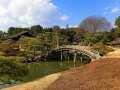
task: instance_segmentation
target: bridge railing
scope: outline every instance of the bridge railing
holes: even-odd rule
[[[100,56],[99,52],[95,50],[90,47],[85,46],[81,46],[75,45],[77,46],[73,45],[64,45],[60,47],[59,48],[59,49],[63,48],[74,49],[78,50],[87,55],[91,57],[100,57]]]
[[[91,49],[91,53],[92,52],[96,54],[99,54],[99,52],[93,49]]]

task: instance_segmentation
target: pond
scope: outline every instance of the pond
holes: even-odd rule
[[[23,77],[17,77],[17,80],[20,81],[18,84],[21,83],[23,83],[31,81],[42,78],[43,77],[50,74],[56,73],[67,70],[72,69],[79,66],[89,63],[90,63],[90,60],[89,59],[87,60],[84,59],[81,63],[81,60],[76,60],[76,64],[75,65],[74,60],[68,60],[70,61],[66,60],[62,60],[64,61],[58,60],[56,61],[52,60],[54,61],[39,62],[25,63],[22,64],[27,67],[28,67],[29,71],[29,74],[27,76]],[[5,84],[3,87],[6,87]],[[11,86],[9,85],[7,84],[7,86]],[[15,85],[14,83],[13,85]],[[1,87],[3,86],[0,86]]]

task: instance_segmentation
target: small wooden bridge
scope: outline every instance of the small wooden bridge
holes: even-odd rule
[[[61,46],[57,48],[56,48],[48,53],[49,54],[53,53],[54,52],[59,52],[57,51],[61,52],[61,61],[63,58],[63,51],[68,51],[68,52],[72,50],[74,53],[74,60],[76,60],[77,53],[78,53],[88,56],[90,58],[92,59],[90,60],[100,58],[101,57],[98,51],[95,50],[90,47],[77,45],[63,45],[65,46]],[[68,58],[69,58],[69,57],[68,56]]]

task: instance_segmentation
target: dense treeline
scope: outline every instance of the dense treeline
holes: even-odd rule
[[[7,33],[2,34],[1,33],[1,38],[5,37],[9,37],[20,33],[24,31],[27,31],[35,37],[37,39],[27,38],[28,37],[24,38],[26,37],[20,39],[19,42],[15,43],[18,44],[18,43],[21,44],[25,43],[28,44],[32,44],[44,46],[49,46],[47,47],[53,48],[57,47],[57,45],[71,44],[72,43],[75,41],[75,37],[77,29],[78,28],[71,28],[67,29],[58,27],[60,26],[55,26],[51,28],[43,28],[43,27],[39,25],[34,25],[36,26],[32,26],[31,28],[19,28],[11,27],[9,28]],[[3,41],[3,42],[7,42],[9,43],[13,41],[8,40],[7,41]],[[7,44],[7,47],[11,45]],[[1,44],[3,47],[2,43]],[[2,33],[2,31],[0,32]]]
[[[120,33],[120,17],[117,18],[115,22],[116,27],[115,28],[111,28],[111,24],[103,17],[99,16],[91,16],[82,21],[78,28],[61,28],[58,26],[54,26],[50,28],[43,28],[42,26],[38,25],[31,26],[30,28],[11,27],[9,28],[7,33],[0,31],[0,37],[7,36],[9,36],[17,34],[23,31],[27,31],[31,34],[40,39],[44,39],[45,36],[46,38],[47,39],[55,39],[56,35],[60,40],[58,41],[62,41],[58,43],[63,44],[70,44],[74,42],[84,42],[86,44],[93,44],[99,42],[105,43],[113,40],[116,38],[118,38]]]
[[[112,25],[108,22],[106,18],[99,16],[91,16],[83,20],[77,28],[69,28],[68,24],[66,28],[60,28],[59,26],[55,26],[48,28],[44,28],[40,25],[36,25],[32,26],[29,28],[11,27],[9,28],[7,33],[1,31],[0,34],[0,38],[12,36],[16,34],[18,34],[24,31],[27,31],[35,37],[36,38],[30,38],[24,37],[20,38],[20,40],[16,42],[10,40],[2,41],[2,43],[0,45],[0,51],[7,52],[5,53],[10,53],[10,51],[13,51],[12,48],[17,47],[18,47],[19,44],[23,50],[24,49],[27,52],[32,50],[39,51],[45,51],[50,50],[59,46],[63,45],[74,44],[87,45],[91,46],[98,43],[107,44],[105,43],[110,42],[120,37],[120,24],[119,26],[120,21],[120,17],[118,17],[115,21],[115,28],[112,28]],[[31,46],[33,47],[29,47],[28,45],[33,45]],[[36,45],[36,46],[32,46],[34,45]],[[40,47],[37,47],[38,46]]]

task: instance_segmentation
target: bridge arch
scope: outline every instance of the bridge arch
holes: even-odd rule
[[[61,60],[63,59],[62,55],[63,57],[62,52],[64,51],[68,51],[73,50],[74,52],[74,61],[76,58],[76,53],[78,53],[88,56],[90,58],[92,59],[90,60],[102,57],[98,54],[100,53],[94,50],[89,47],[76,45],[65,45],[67,46],[62,46],[58,48],[56,48],[48,53],[49,54],[53,53],[54,52],[61,52]]]

